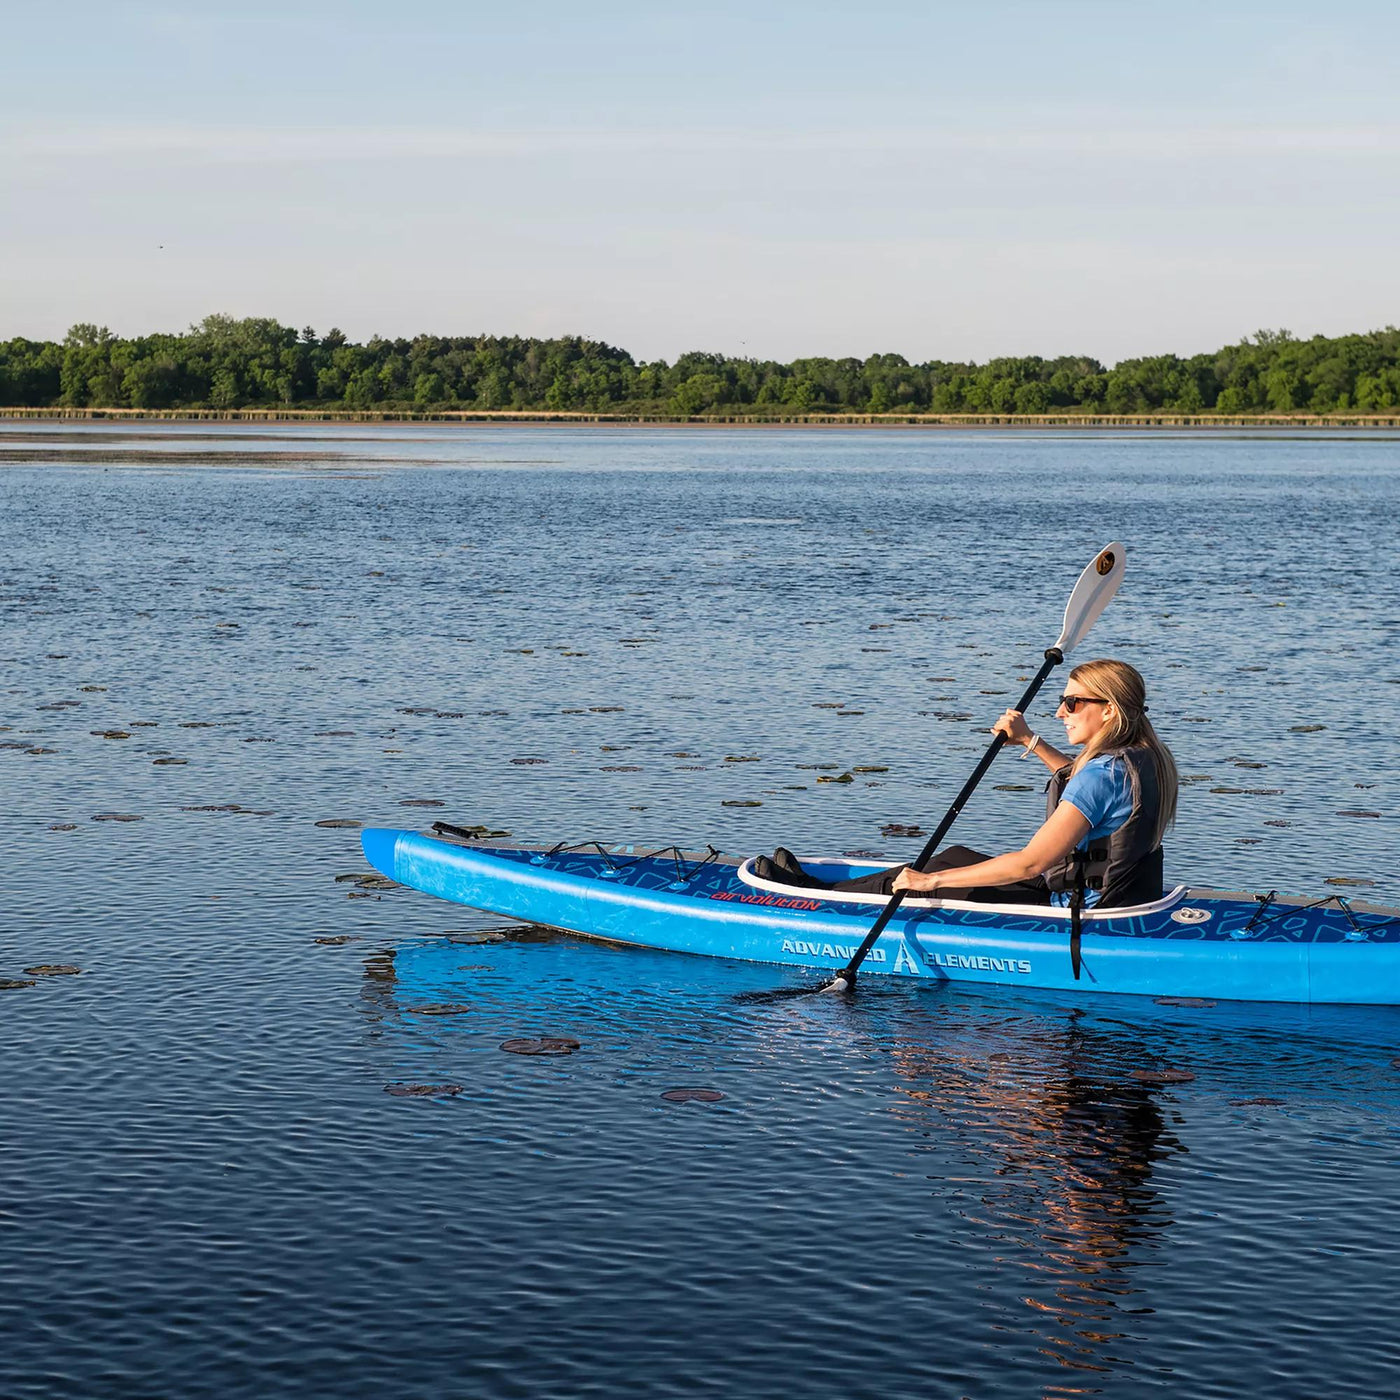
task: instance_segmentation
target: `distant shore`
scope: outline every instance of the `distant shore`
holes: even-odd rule
[[[518,426],[557,425],[623,427],[740,427],[980,429],[984,428],[1115,429],[1400,429],[1400,413],[1258,414],[1084,413],[1003,414],[702,414],[686,416],[596,412],[463,410],[434,412],[271,408],[214,409],[58,408],[0,407],[0,420],[336,423],[425,423]]]

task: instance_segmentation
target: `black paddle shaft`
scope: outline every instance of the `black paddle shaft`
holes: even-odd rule
[[[1006,742],[1006,736],[998,731],[982,758],[912,866],[921,870],[937,851],[948,832]],[[859,967],[893,917],[905,897],[906,891],[900,890],[893,893],[872,927],[846,967],[833,981],[845,980],[847,986],[852,985]],[[1045,662],[1024,693],[1016,707],[1018,711],[1025,712],[1054,668],[1063,662],[1064,654],[1057,646],[1044,652]]]

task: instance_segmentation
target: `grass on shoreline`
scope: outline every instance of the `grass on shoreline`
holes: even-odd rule
[[[0,419],[57,421],[282,422],[426,423],[519,426],[535,425],[684,427],[1069,428],[1275,429],[1400,428],[1400,413],[1257,413],[1229,414],[1212,412],[1120,414],[1088,411],[1037,414],[841,413],[717,413],[682,416],[667,413],[524,410],[446,410],[310,408],[188,408],[148,409],[121,407],[0,407]]]

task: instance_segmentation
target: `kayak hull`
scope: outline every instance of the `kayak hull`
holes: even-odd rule
[[[977,905],[907,899],[865,961],[862,972],[935,980],[1191,998],[1400,1005],[1400,911],[1360,904],[1336,907],[1179,887],[1153,906],[1086,914],[1082,942],[1082,975],[1075,981],[1068,951],[1068,914],[1035,906]],[[463,842],[402,830],[376,828],[361,833],[366,857],[378,871],[403,885],[475,909],[622,944],[833,971],[845,966],[878,913],[879,898],[844,899],[758,882],[745,863],[717,856],[639,854],[631,846],[546,851]],[[831,863],[827,875],[878,868],[878,863]]]

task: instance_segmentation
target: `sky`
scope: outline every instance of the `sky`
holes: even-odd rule
[[[351,335],[587,334],[649,359],[702,350],[772,359],[899,352],[912,361],[1085,353],[1102,359],[1215,349],[1264,327],[1331,336],[1400,322],[1400,4],[1074,0],[895,3],[590,1],[360,3],[67,1],[61,8],[0,0],[0,337],[56,338],[81,320],[127,335],[179,330],[209,314],[260,315]]]

